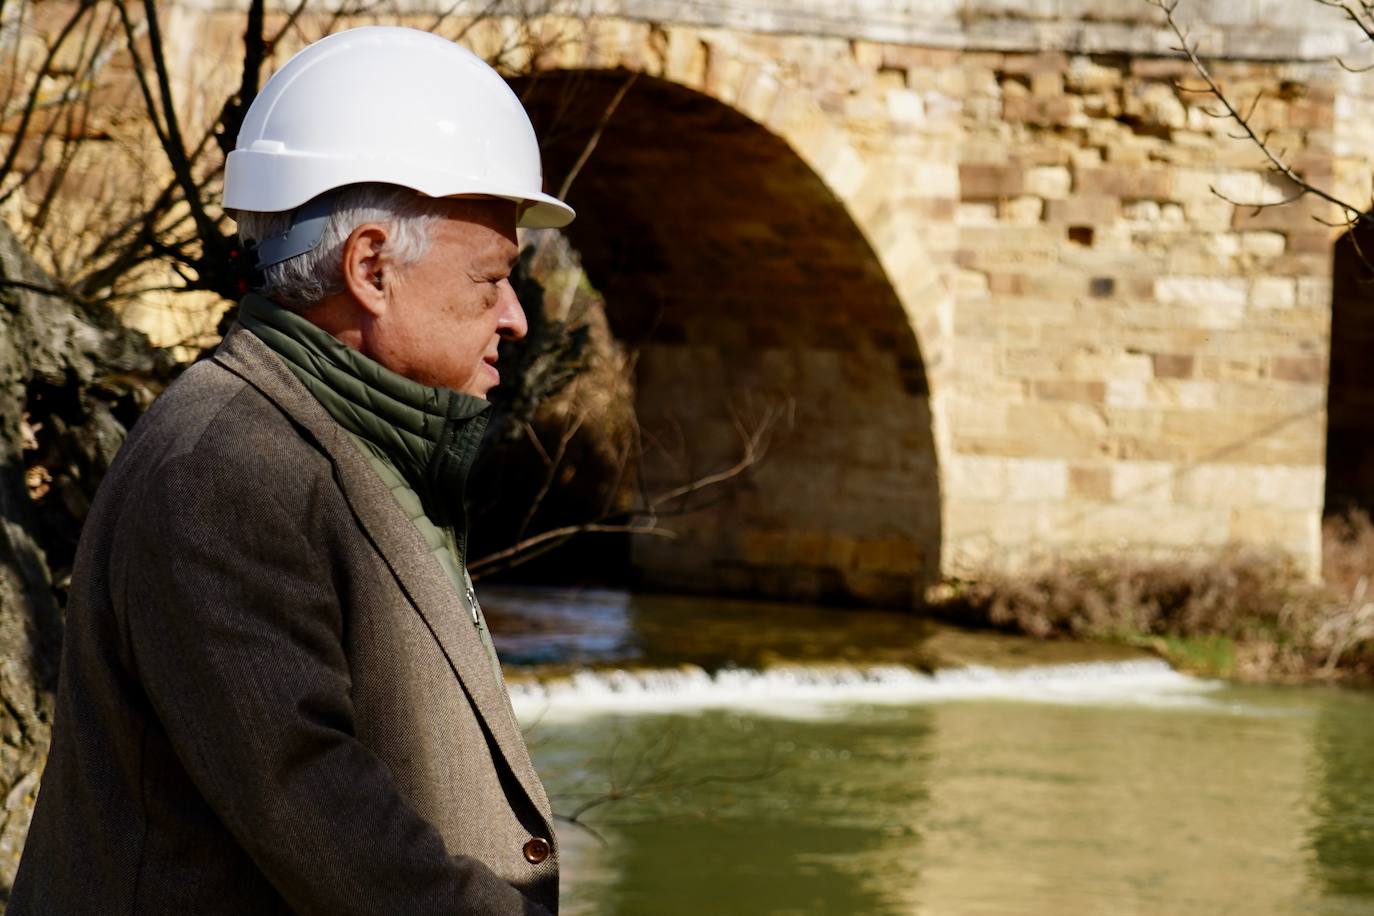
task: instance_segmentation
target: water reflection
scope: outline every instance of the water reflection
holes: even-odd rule
[[[889,679],[860,689],[797,690],[778,703],[652,697],[652,704],[601,704],[572,690],[577,716],[556,715],[553,705],[521,704],[535,760],[560,814],[578,813],[602,837],[567,825],[560,829],[566,914],[877,914],[1166,914],[1170,916],[1374,914],[1374,694],[1323,690],[1175,687],[1146,678],[1104,690],[1110,679],[1071,677],[1055,689],[1007,674],[994,692]],[[1041,649],[931,629],[910,617],[600,593],[573,593],[558,601],[506,592],[489,609],[503,659],[540,666],[514,675],[517,695],[543,696],[577,664],[666,668],[689,661],[730,678],[751,674],[749,697],[788,666],[827,662],[916,664],[938,642],[941,658],[1022,660]],[[719,693],[720,678],[678,670],[662,689]],[[1037,656],[1039,663],[1064,664],[1074,658]]]
[[[1332,914],[1373,912],[1374,700],[1364,695],[1331,707],[1303,692],[1227,690],[1226,702],[1212,709],[1060,706],[996,702],[937,703],[912,707],[854,707],[846,718],[785,719],[718,711],[687,715],[606,716],[538,726],[535,756],[562,813],[593,792],[624,785],[631,761],[656,760],[640,793],[587,815],[608,845],[573,838],[565,855],[565,886],[571,913],[908,914],[986,913],[1043,914]]]
[[[930,829],[946,840],[936,845],[915,898],[900,901],[899,912],[1138,913],[1308,913],[1309,895],[1301,868],[1305,773],[1310,752],[1306,717],[1249,717],[1136,709],[1016,708],[995,704],[940,707],[932,742],[938,762],[931,776]]]
[[[660,751],[667,729],[685,729],[656,776],[632,797],[608,807],[602,816],[589,818],[608,839],[604,849],[579,836],[564,853],[569,912],[632,914],[770,913],[843,914],[884,911],[884,889],[872,883],[868,859],[891,859],[885,872],[905,884],[918,880],[926,793],[923,776],[929,763],[929,711],[918,710],[887,723],[785,722],[716,712],[690,717],[642,717],[598,720],[595,728],[557,729],[558,755],[535,754],[558,811],[566,813],[589,791],[606,791],[614,782],[626,788],[625,768]],[[585,751],[580,769],[573,745]]]
[[[1374,801],[1374,731],[1370,722],[1370,705],[1363,696],[1333,692],[1321,709],[1315,724],[1314,742],[1317,758],[1312,824],[1309,834],[1314,876],[1323,885],[1332,913],[1374,913]]]

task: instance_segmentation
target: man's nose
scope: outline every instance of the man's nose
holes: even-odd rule
[[[500,336],[506,339],[517,340],[524,338],[528,331],[527,319],[522,306],[512,285],[508,280],[503,283],[503,298],[499,305],[501,312],[497,329]]]

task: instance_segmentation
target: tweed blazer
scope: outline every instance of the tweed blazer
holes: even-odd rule
[[[551,813],[499,678],[461,597],[413,525],[360,451],[276,355],[251,333],[236,325],[212,358],[190,368],[136,425],[103,483],[85,527],[72,579],[53,743],[9,911],[13,914],[556,913],[558,876]]]

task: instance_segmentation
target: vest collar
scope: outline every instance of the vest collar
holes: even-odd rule
[[[466,528],[465,486],[490,416],[488,401],[446,388],[421,385],[392,371],[347,345],[301,316],[261,296],[251,293],[240,302],[239,321],[278,355],[337,423],[393,464],[406,483],[417,493],[428,517],[438,526],[454,528],[460,555],[465,554]]]

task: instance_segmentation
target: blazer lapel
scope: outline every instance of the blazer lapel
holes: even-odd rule
[[[250,332],[235,323],[212,359],[255,387],[309,433],[333,463],[347,501],[401,587],[430,630],[510,768],[531,801],[549,823],[552,814],[544,789],[534,770],[523,739],[514,720],[505,687],[498,678],[479,635],[462,609],[449,579],[430,552],[423,538],[356,446],[275,353]]]

